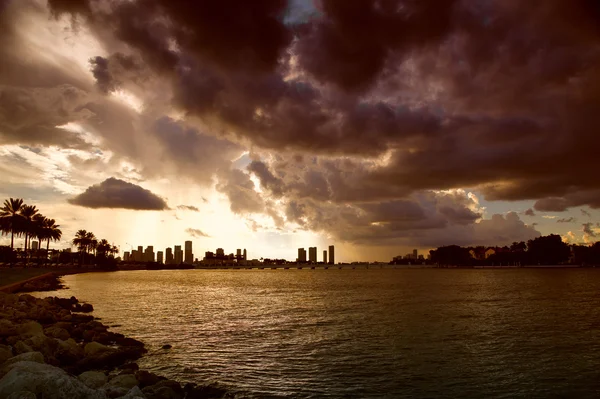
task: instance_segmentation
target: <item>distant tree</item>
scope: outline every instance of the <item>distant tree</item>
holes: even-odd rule
[[[568,245],[562,241],[561,236],[553,234],[549,234],[551,235],[538,237],[532,240],[529,240],[527,244],[527,254],[530,262],[534,264],[542,264],[547,265],[564,263],[568,261],[570,254],[570,249]]]
[[[440,247],[435,250],[431,250],[430,253],[432,262],[444,265],[464,265],[471,264],[473,260],[470,253],[468,248],[464,248],[456,245],[446,246]]]

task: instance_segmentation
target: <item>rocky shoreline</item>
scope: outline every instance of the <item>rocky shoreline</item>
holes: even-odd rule
[[[16,399],[42,398],[69,399],[73,398],[124,399],[142,398],[153,399],[219,398],[228,397],[226,390],[211,386],[200,386],[190,383],[182,384],[139,368],[135,361],[147,352],[142,342],[113,332],[89,313],[93,311],[92,305],[79,302],[75,297],[67,298],[49,297],[42,299],[26,294],[11,294],[0,292],[0,398]]]

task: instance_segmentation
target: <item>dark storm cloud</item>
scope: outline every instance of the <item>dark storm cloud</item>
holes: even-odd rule
[[[185,205],[181,205],[177,206],[177,209],[180,210],[188,211],[199,212],[199,208],[195,207],[197,206]]]
[[[89,208],[119,208],[137,210],[161,210],[168,209],[167,203],[160,197],[150,191],[139,186],[116,178],[109,178],[99,184],[88,187],[86,191],[67,201],[72,204]]]
[[[204,237],[212,237],[201,230],[192,228],[187,228],[185,231],[185,232],[193,237],[197,238]]]
[[[530,208],[528,209],[523,213],[527,216],[531,216],[531,217],[535,216],[535,211],[534,213],[533,209]]]
[[[238,169],[222,170],[218,176],[219,182],[216,187],[217,191],[221,192],[228,197],[230,204],[230,208],[232,212],[237,214],[254,213],[260,213],[264,212],[266,208],[263,198],[255,190],[255,185],[247,174]]]

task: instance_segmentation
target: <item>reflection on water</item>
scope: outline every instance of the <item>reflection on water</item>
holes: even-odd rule
[[[138,271],[73,275],[63,278],[70,289],[56,292],[60,296],[75,296],[94,305],[95,313],[107,325],[118,324],[112,329],[146,342],[151,352],[139,362],[141,366],[169,377],[198,382],[217,382],[247,397],[320,397],[471,398],[554,397],[595,398],[600,396],[600,270],[335,270]],[[163,344],[174,345],[170,351],[160,349]]]

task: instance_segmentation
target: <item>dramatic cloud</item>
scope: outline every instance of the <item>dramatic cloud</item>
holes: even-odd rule
[[[177,206],[177,209],[180,210],[188,211],[199,212],[199,208],[195,207],[197,206],[185,205],[181,205]]]
[[[84,192],[73,198],[68,200],[70,204],[91,208],[119,208],[137,210],[161,210],[168,209],[167,203],[160,197],[150,191],[139,186],[116,178],[110,178],[97,185],[91,186]]]
[[[528,209],[523,213],[527,216],[529,216],[534,217],[535,215],[535,211],[534,213],[533,209],[530,208]]]
[[[193,237],[197,238],[204,237],[209,237],[211,236],[198,229],[191,228],[187,228],[185,231],[185,232]]]
[[[557,220],[557,223],[572,223],[576,222],[576,219],[574,217],[571,217],[567,218],[562,218]]]

